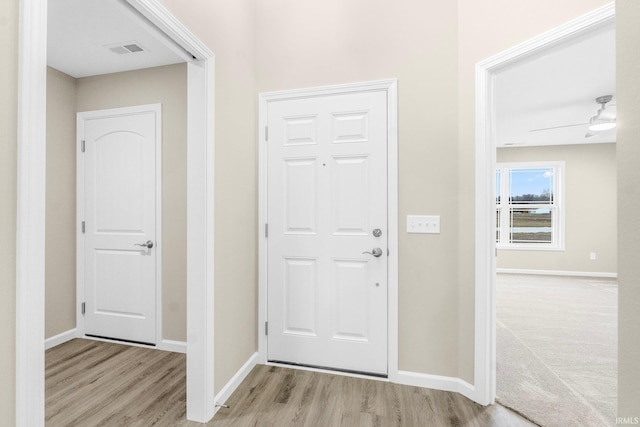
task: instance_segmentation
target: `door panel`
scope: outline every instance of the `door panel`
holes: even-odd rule
[[[336,95],[271,102],[268,108],[268,227],[268,360],[372,373],[384,375],[387,371],[387,130],[386,92],[370,92]],[[385,255],[378,257],[362,253],[380,247]],[[382,229],[382,235],[376,238],[371,232],[376,228]]]
[[[366,236],[370,228],[369,219],[369,170],[368,156],[354,156],[352,157],[333,157],[333,170],[331,175],[332,183],[331,196],[333,235],[355,235]]]
[[[144,262],[138,251],[108,250],[96,249],[94,253],[95,257],[95,299],[95,314],[119,316],[120,315],[144,317],[144,299],[140,287],[131,285],[144,282]]]
[[[284,333],[294,335],[317,336],[317,331],[316,307],[317,305],[317,260],[313,259],[289,258],[285,258],[284,287]]]
[[[316,144],[317,138],[317,116],[304,116],[302,117],[284,117],[283,120],[285,128],[285,135],[283,143],[285,146],[302,145],[311,145]]]
[[[317,177],[316,175],[317,167],[315,158],[300,158],[296,159],[285,159],[284,192],[285,214],[285,234],[316,234],[317,207]]]
[[[369,128],[368,123],[368,112],[332,113],[332,137],[331,139],[333,143],[343,143],[366,142],[368,141],[368,132]]]
[[[333,324],[332,338],[339,339],[364,342],[369,340],[368,320],[370,312],[369,283],[367,261],[357,260],[333,260],[332,284],[334,297]]]
[[[95,189],[93,195],[95,202],[95,225],[97,233],[133,233],[140,234],[144,233],[144,197],[139,196],[144,193],[145,182],[144,167],[143,157],[144,151],[144,138],[137,133],[126,131],[116,131],[97,138],[93,142],[93,155],[91,160],[96,171],[89,171],[95,182]],[[98,123],[94,121],[87,126],[90,133]]]
[[[84,169],[83,217],[85,222],[84,245],[84,278],[85,315],[84,322],[85,334],[103,337],[155,344],[157,340],[156,334],[157,288],[156,265],[157,261],[156,220],[157,197],[156,192],[156,148],[158,144],[160,114],[159,106],[153,111],[132,112],[129,108],[117,114],[111,109],[108,114],[101,112],[81,113],[78,118],[83,124],[80,136],[85,142]],[[153,243],[152,249],[141,245],[148,241]]]

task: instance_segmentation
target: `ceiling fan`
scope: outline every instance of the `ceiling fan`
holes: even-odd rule
[[[615,111],[613,114],[609,114],[611,107],[605,114],[606,104],[612,100],[613,96],[611,95],[606,95],[595,98],[595,101],[601,106],[597,111],[596,115],[592,116],[587,123],[582,123],[543,128],[531,130],[528,132],[536,132],[555,129],[571,127],[588,125],[588,131],[584,137],[587,138],[596,135],[601,132],[613,129],[616,127],[616,122]]]

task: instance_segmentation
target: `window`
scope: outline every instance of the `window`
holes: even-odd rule
[[[563,250],[563,233],[564,215],[562,208],[562,196],[561,187],[564,162],[537,162],[535,163],[520,163],[498,164],[496,171],[496,240],[498,248],[507,249],[516,249]]]

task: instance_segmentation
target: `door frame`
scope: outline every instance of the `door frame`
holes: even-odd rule
[[[155,216],[154,247],[156,259],[155,266],[156,315],[155,324],[156,331],[155,338],[155,349],[168,350],[163,345],[162,322],[163,324],[162,307],[162,250],[163,246],[162,235],[162,110],[161,103],[151,104],[107,109],[78,112],[76,122],[76,217],[78,225],[76,232],[76,337],[94,339],[85,336],[85,317],[82,312],[82,304],[85,300],[85,234],[82,230],[81,223],[84,218],[85,188],[85,156],[80,154],[82,152],[81,145],[84,138],[85,124],[86,120],[93,119],[106,118],[151,112],[155,114],[155,159],[154,163],[155,179]]]
[[[17,180],[16,270],[15,420],[18,427],[35,427],[44,425],[45,394],[44,389],[44,308],[46,149],[47,0],[19,0],[18,33]],[[187,119],[187,316],[187,419],[206,423],[215,413],[214,375],[214,119],[215,59],[213,53],[157,0],[125,0],[168,37],[166,41],[187,51],[194,59],[187,63],[188,84]]]
[[[495,137],[495,108],[494,95],[495,75],[501,69],[525,58],[554,48],[560,44],[588,33],[615,20],[615,3],[610,3],[480,62],[475,67],[475,214],[475,322],[474,388],[471,398],[482,405],[493,404],[496,396],[496,285],[495,236],[495,185],[496,146]]]
[[[389,250],[388,263],[388,300],[387,347],[388,379],[395,382],[398,376],[398,175],[398,136],[397,79],[381,80],[308,88],[271,92],[263,92],[258,95],[258,177],[259,181],[258,220],[258,241],[259,245],[258,268],[259,275],[258,286],[258,359],[262,364],[267,363],[267,338],[265,334],[265,323],[268,319],[267,312],[267,240],[264,226],[267,222],[267,169],[266,128],[268,121],[268,106],[270,102],[332,95],[381,91],[387,94],[387,195],[388,245]]]

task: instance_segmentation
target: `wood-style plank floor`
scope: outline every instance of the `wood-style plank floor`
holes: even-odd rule
[[[500,405],[483,407],[458,394],[395,384],[380,381],[317,373],[271,366],[257,365],[228,401],[229,409],[221,408],[210,425],[218,427],[281,426],[306,426],[310,427],[339,426],[409,426],[413,427],[450,426],[495,426],[514,427],[534,425]]]
[[[184,354],[172,353],[152,349],[88,340],[76,339],[45,351],[45,425],[50,426],[148,426],[156,425],[173,426],[185,418],[185,397],[186,359]]]
[[[269,426],[311,426],[315,427],[352,426],[498,426],[513,427],[534,425],[499,404],[484,408],[457,394],[369,380],[271,366],[257,365],[228,401],[229,409],[221,408],[209,425],[218,427]],[[46,426],[165,426],[194,427],[202,424],[185,421],[185,383],[186,361],[184,355],[116,344],[76,339],[46,351]]]

